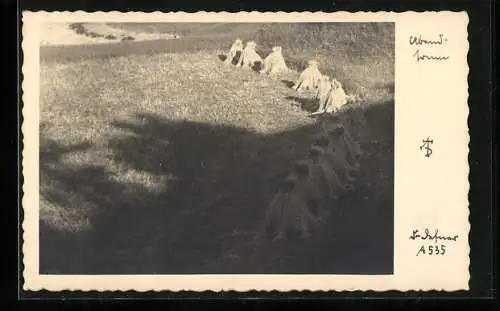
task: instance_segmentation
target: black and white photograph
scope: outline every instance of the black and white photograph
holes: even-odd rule
[[[39,273],[48,275],[179,274],[306,274],[391,275],[394,271],[394,146],[395,24],[391,22],[333,22],[261,23],[212,23],[62,22],[44,23],[40,30],[39,113]]]
[[[22,19],[22,138],[22,216],[20,226],[23,289],[30,291],[149,291],[190,292],[305,291],[314,292],[468,290],[470,277],[469,215],[468,42],[467,12],[238,12],[25,12]]]

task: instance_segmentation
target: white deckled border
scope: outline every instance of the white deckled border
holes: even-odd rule
[[[23,116],[22,132],[24,145],[22,162],[24,179],[22,204],[24,212],[22,253],[24,266],[24,289],[34,291],[43,289],[51,291],[70,290],[123,291],[127,290],[144,291],[207,291],[250,291],[285,291],[296,290],[327,291],[442,290],[446,291],[467,290],[469,278],[469,252],[468,235],[470,229],[468,203],[469,182],[468,149],[469,137],[467,123],[468,113],[468,70],[467,56],[469,48],[467,37],[468,15],[464,12],[338,12],[332,13],[314,12],[241,12],[237,13],[215,12],[186,13],[182,12],[161,13],[123,12],[41,12],[23,12],[22,46],[24,61],[22,68]],[[38,24],[45,22],[71,22],[207,22],[260,22],[396,22],[396,66],[395,89],[396,116],[395,159],[395,248],[394,276],[335,275],[116,275],[111,276],[93,275],[38,275],[38,137],[39,51]],[[416,32],[432,35],[439,31],[449,36],[452,47],[445,51],[452,56],[447,63],[416,65],[412,58],[414,47],[409,46],[408,37]],[[442,231],[460,235],[458,242],[448,244],[448,255],[440,257],[415,257],[419,244],[408,239],[412,229],[422,229],[428,227],[438,228]],[[435,139],[433,158],[427,160],[418,149],[419,142],[428,134]]]

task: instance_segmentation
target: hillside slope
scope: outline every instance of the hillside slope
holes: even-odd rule
[[[45,273],[332,273],[392,273],[393,108],[393,58],[373,58],[341,52],[324,55],[324,67],[350,86],[350,90],[367,95],[367,116],[373,143],[364,147],[370,155],[364,164],[357,191],[338,205],[348,212],[341,222],[334,218],[325,233],[303,241],[257,243],[254,238],[261,225],[266,208],[293,162],[304,158],[310,146],[310,137],[318,131],[314,120],[307,117],[308,95],[295,92],[288,87],[299,72],[274,78],[224,65],[218,57],[221,47],[232,42],[221,39],[217,42],[184,38],[168,44],[168,51],[158,48],[152,53],[131,53],[126,49],[119,49],[123,55],[67,62],[41,62],[40,190],[42,199],[40,209],[40,270]],[[290,53],[287,59],[297,58],[297,64],[317,54],[315,49],[303,47],[295,54]],[[281,37],[260,26],[252,30],[254,36],[262,30],[274,43]],[[284,45],[295,46],[287,32],[282,32]],[[188,51],[195,42],[199,52]],[[365,261],[369,256],[373,259],[369,265]]]

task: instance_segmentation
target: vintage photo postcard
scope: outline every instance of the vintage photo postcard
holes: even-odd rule
[[[24,290],[171,291],[342,291],[469,290],[468,115],[468,16],[466,12],[407,12],[201,13],[80,12],[22,12],[23,176],[21,259]]]

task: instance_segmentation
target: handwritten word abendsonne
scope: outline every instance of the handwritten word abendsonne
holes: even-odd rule
[[[409,44],[412,45],[442,45],[449,40],[443,36],[445,35],[441,34],[440,34],[438,35],[439,39],[435,40],[433,40],[423,39],[421,35],[417,36],[410,36],[409,39]]]

